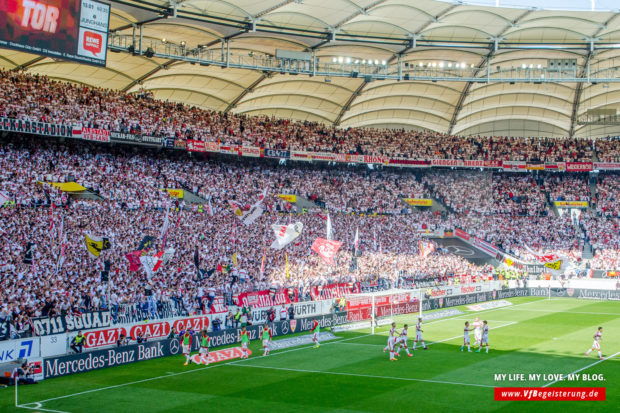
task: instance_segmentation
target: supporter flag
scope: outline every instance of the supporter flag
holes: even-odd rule
[[[286,270],[286,277],[287,279],[290,278],[289,266],[288,259],[288,255],[289,254],[285,253]]]
[[[511,259],[507,257],[506,257],[504,261],[508,266],[512,266],[514,265],[514,261]]]
[[[354,241],[354,256],[357,256],[359,248],[359,228],[356,228],[356,231]]]
[[[209,197],[208,202],[208,213],[212,218],[214,215],[214,213],[213,208],[211,202],[211,197]]]
[[[331,219],[328,211],[327,215],[326,230],[326,238],[331,241],[333,238],[333,233]]]
[[[129,261],[129,271],[134,272],[139,270],[141,265],[140,256],[142,255],[142,251],[140,250],[136,250],[125,254],[126,259]]]
[[[238,266],[238,253],[236,252],[232,254],[231,260],[232,262],[235,267]]]
[[[334,258],[341,246],[342,242],[324,239],[322,238],[317,238],[312,245],[311,250],[317,253],[324,261],[330,265],[335,265]]]
[[[260,271],[261,277],[264,273],[265,265],[266,253],[266,249],[265,247],[263,254],[261,265]]]
[[[245,213],[243,212],[241,208],[235,201],[229,200],[228,202],[233,212],[233,214],[241,219],[245,216]]]
[[[245,226],[250,225],[254,223],[257,218],[261,216],[264,210],[262,204],[267,192],[267,188],[265,188],[258,201],[251,206],[245,210],[241,208],[237,202],[230,200],[228,201],[231,208],[233,212],[241,221]]]
[[[90,255],[94,258],[98,258],[102,251],[110,249],[111,245],[109,239],[106,237],[100,237],[87,233],[85,236],[85,244],[86,248]]]
[[[425,258],[429,256],[435,249],[435,247],[433,243],[429,241],[425,241],[421,240],[419,242],[419,256],[423,258]]]
[[[298,238],[301,233],[303,229],[303,225],[300,221],[293,224],[283,225],[272,224],[272,228],[276,238],[274,242],[271,244],[270,248],[278,250],[281,250],[297,238]]]
[[[198,271],[200,271],[200,262],[198,250],[198,247],[196,247],[194,253],[194,263],[197,270]]]
[[[6,203],[10,201],[10,199],[9,195],[4,192],[1,192],[0,190],[0,207],[4,206]]]
[[[149,250],[153,247],[156,240],[155,237],[151,236],[145,236],[141,241],[137,249],[143,253],[148,253]]]
[[[141,256],[140,261],[144,267],[148,277],[150,278],[164,265],[168,262],[173,255],[175,251],[173,248],[170,248],[159,252],[153,256]]]
[[[27,242],[25,247],[24,254],[23,263],[28,265],[33,264],[34,252],[36,245],[32,242]]]

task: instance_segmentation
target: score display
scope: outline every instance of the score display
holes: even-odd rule
[[[106,65],[108,27],[110,11],[110,5],[96,0],[0,0],[0,47],[8,48],[55,58],[102,66]]]

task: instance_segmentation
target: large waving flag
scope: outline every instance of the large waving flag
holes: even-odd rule
[[[168,262],[173,255],[175,251],[172,247],[167,249],[159,252],[153,256],[141,256],[140,261],[144,267],[148,277],[150,278],[164,265]]]
[[[270,246],[272,249],[281,250],[297,238],[301,233],[303,229],[303,225],[301,222],[297,222],[293,224],[283,225],[279,225],[275,224],[271,226],[273,230],[276,238],[274,242]]]
[[[86,248],[90,255],[94,258],[98,258],[102,251],[110,249],[111,245],[109,239],[106,237],[101,237],[86,233],[85,236],[85,244]]]
[[[419,243],[419,256],[423,258],[425,258],[429,256],[435,249],[435,247],[433,243],[429,241],[424,241],[420,240]]]
[[[228,201],[231,208],[233,212],[241,221],[245,226],[250,225],[254,223],[262,214],[264,210],[262,206],[262,203],[267,193],[267,188],[265,188],[258,201],[251,206],[245,210],[236,202],[231,200]]]
[[[335,265],[334,257],[342,245],[342,242],[324,239],[322,238],[317,238],[312,245],[311,250],[317,253],[327,264],[331,265]]]

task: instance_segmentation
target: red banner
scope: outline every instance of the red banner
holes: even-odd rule
[[[85,128],[84,126],[82,129],[82,139],[92,141],[103,142],[110,143],[110,131],[101,129]]]
[[[567,162],[565,163],[566,167],[566,171],[574,171],[579,172],[592,171],[593,169],[593,163],[589,162]]]
[[[329,284],[325,286],[314,286],[310,287],[310,293],[314,301],[315,300],[322,300],[340,298],[346,295],[360,293],[360,288],[359,283],[338,283],[334,284]]]
[[[455,236],[462,239],[469,241],[470,237],[467,233],[457,228],[455,231]]]
[[[287,290],[283,289],[276,292],[273,298],[268,290],[253,292],[247,292],[238,295],[237,305],[241,306],[252,306],[253,308],[264,307],[268,307],[292,303],[287,293]],[[293,302],[297,301],[296,295]]]
[[[317,238],[312,245],[311,250],[319,254],[324,261],[330,265],[335,265],[334,258],[338,251],[342,245],[342,242],[330,240],[328,240],[321,238]]]

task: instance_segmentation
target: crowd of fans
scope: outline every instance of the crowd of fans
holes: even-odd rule
[[[193,312],[202,309],[209,294],[223,295],[231,303],[234,296],[247,291],[294,288],[304,297],[312,286],[337,282],[378,281],[395,286],[401,277],[410,276],[421,284],[461,275],[480,277],[493,273],[487,265],[477,265],[439,248],[427,260],[419,256],[418,242],[427,231],[459,228],[523,259],[550,252],[580,260],[583,244],[589,240],[595,251],[592,268],[619,269],[618,175],[603,176],[598,183],[594,212],[581,214],[578,227],[570,216],[555,216],[551,209],[553,200],[590,200],[590,186],[583,175],[545,175],[450,171],[418,173],[309,165],[291,167],[244,159],[232,161],[198,161],[179,154],[102,147],[84,142],[76,144],[12,136],[0,144],[0,191],[12,200],[1,209],[3,243],[0,247],[0,320],[10,317],[18,326],[28,326],[28,317],[111,308],[138,302],[169,303]],[[452,137],[436,133],[363,129],[337,129],[314,123],[225,114],[153,99],[148,93],[133,95],[53,81],[40,76],[0,71],[0,116],[155,135],[210,140],[267,147],[428,158],[493,159],[536,161],[591,161],[595,147],[599,160],[617,161],[617,140],[590,141],[577,139]],[[131,272],[125,254],[135,250],[143,236],[155,236],[159,247],[175,248],[173,258],[150,279],[142,270]],[[313,240],[325,236],[325,209],[330,211],[335,238],[344,243],[332,267],[310,251]],[[299,221],[305,225],[302,235],[282,253],[268,248],[273,240],[272,224]],[[252,226],[244,226],[230,210],[230,199],[246,207],[257,201],[264,189],[268,195],[263,202],[266,211]],[[425,198],[431,196],[447,206],[448,212],[417,211],[412,214],[400,198]],[[84,248],[85,233],[109,237],[113,247],[96,260]],[[82,184],[93,196],[74,198],[45,183],[67,181]],[[199,206],[172,200],[164,188],[184,189],[205,201]],[[294,215],[295,208],[277,194],[297,194],[316,205]],[[108,283],[99,282],[104,260],[111,263]],[[30,243],[35,245],[31,263],[23,261]],[[358,229],[360,244],[355,255],[353,240]],[[168,214],[169,228],[165,234],[160,231]],[[194,253],[198,254],[200,272],[195,264]]]
[[[155,100],[148,91],[132,94],[100,88],[94,88],[56,81],[43,76],[11,71],[0,71],[0,115],[8,117],[133,133],[182,139],[193,139],[273,148],[372,155],[385,155],[421,159],[496,160],[541,162],[592,161],[595,147],[600,160],[618,159],[617,140],[593,140],[575,138],[467,137],[461,137],[432,132],[359,128],[340,129],[313,122],[297,122],[264,116],[250,116],[217,112],[172,102]]]

